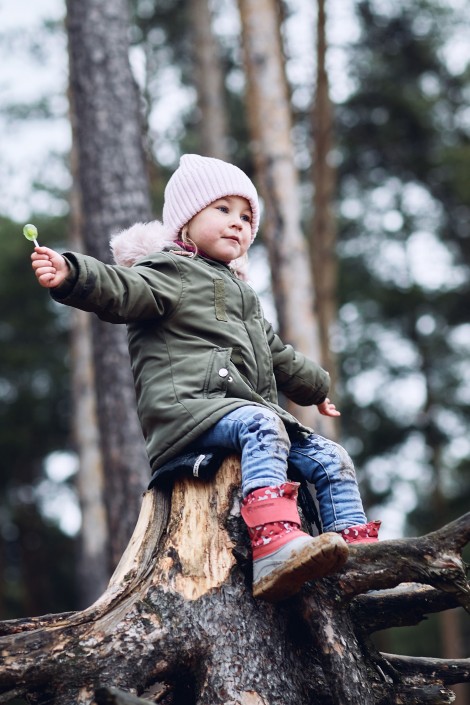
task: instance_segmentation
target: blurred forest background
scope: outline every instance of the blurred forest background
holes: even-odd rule
[[[315,312],[322,358],[336,379],[332,397],[342,412],[339,438],[354,457],[369,519],[382,518],[384,539],[424,534],[469,511],[470,495],[470,325],[468,307],[470,285],[470,2],[445,0],[275,1],[281,40],[285,105],[278,102],[256,129],[252,112],[256,97],[247,90],[247,71],[255,71],[241,39],[247,4],[241,0],[130,0],[130,61],[139,90],[153,215],[160,218],[164,186],[183,152],[210,154],[235,162],[255,180],[262,171],[255,136],[276,122],[278,109],[287,115],[296,196],[286,207],[299,212],[305,245],[310,249],[316,290]],[[96,597],[111,571],[102,558],[107,540],[93,407],[77,419],[77,345],[88,336],[86,321],[55,304],[36,284],[30,269],[30,245],[20,234],[27,220],[39,226],[39,242],[62,249],[84,246],[76,240],[77,212],[73,182],[74,158],[69,120],[67,39],[64,24],[66,9],[58,0],[56,13],[24,26],[3,24],[0,34],[0,66],[16,55],[25,65],[15,79],[24,91],[9,90],[12,78],[0,69],[1,103],[0,226],[2,254],[0,267],[0,619],[75,609]],[[430,618],[417,629],[394,630],[379,636],[383,650],[421,656],[469,656],[470,627],[461,613]],[[266,303],[266,315],[283,329],[282,295],[269,246],[270,203],[265,198],[265,224],[250,253],[250,279]],[[30,85],[41,71],[54,80]],[[292,290],[298,285],[295,268],[288,273]],[[325,351],[325,328],[333,356]]]

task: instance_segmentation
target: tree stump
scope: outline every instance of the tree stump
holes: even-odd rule
[[[296,596],[275,606],[252,598],[251,592],[250,557],[247,537],[240,515],[240,470],[238,457],[228,457],[213,480],[206,482],[190,478],[176,481],[172,494],[153,490],[144,494],[140,516],[131,540],[104,594],[84,611],[7,621],[0,624],[2,663],[0,667],[0,703],[7,703],[17,695],[36,705],[143,705],[156,702],[165,705],[359,705],[427,703],[437,705],[453,701],[449,685],[470,680],[470,660],[414,659],[379,653],[368,638],[373,631],[391,626],[418,623],[425,614],[459,606],[470,607],[470,592],[460,551],[470,539],[470,514],[425,537],[352,546],[347,564],[333,576],[310,583]]]

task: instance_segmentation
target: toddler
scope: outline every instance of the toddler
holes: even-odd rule
[[[241,454],[243,500],[241,514],[247,527],[253,549],[253,595],[277,602],[296,593],[306,581],[326,575],[338,569],[348,557],[347,543],[377,541],[379,522],[366,522],[352,462],[344,448],[307,428],[278,405],[278,390],[300,405],[316,405],[320,413],[331,417],[340,415],[328,398],[329,376],[321,367],[281,341],[263,315],[257,295],[239,274],[259,226],[259,203],[255,186],[242,170],[221,160],[190,154],[183,156],[165,191],[162,222],[138,223],[110,240],[116,264],[109,266],[86,255],[69,252],[61,255],[47,247],[36,247],[31,262],[40,285],[50,289],[55,301],[97,314],[103,321],[126,324],[138,409],[152,471],[155,476],[164,465],[188,449],[222,448]],[[288,462],[315,487],[324,534],[313,537],[301,531],[297,503],[298,484],[287,478]]]

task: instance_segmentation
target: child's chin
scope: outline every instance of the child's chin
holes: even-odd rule
[[[214,259],[216,259],[226,264],[228,264],[239,256],[235,251],[235,249],[234,248],[233,252],[228,252],[226,251],[224,252],[214,256]]]

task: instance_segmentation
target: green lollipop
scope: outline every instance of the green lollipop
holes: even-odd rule
[[[38,235],[38,231],[36,227],[32,224],[26,224],[23,229],[23,233],[26,239],[30,241],[34,242],[35,246],[39,246],[39,244],[37,240]]]

